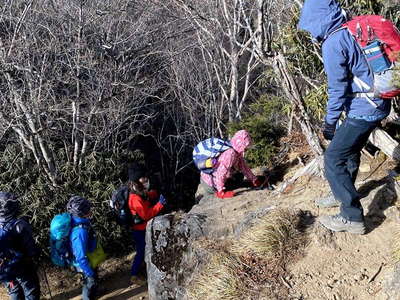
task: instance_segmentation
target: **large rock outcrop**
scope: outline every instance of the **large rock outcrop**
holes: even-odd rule
[[[196,274],[196,272],[208,259],[208,252],[201,246],[201,242],[206,239],[216,239],[236,236],[245,229],[254,224],[254,220],[267,214],[274,207],[268,201],[268,194],[264,191],[253,191],[251,198],[246,195],[248,190],[242,189],[241,196],[227,199],[204,198],[187,213],[170,214],[156,217],[147,225],[146,240],[146,261],[147,267],[149,296],[151,300],[187,299],[186,288]],[[259,193],[260,197],[254,197],[254,193]]]
[[[192,277],[193,273],[198,266],[205,259],[201,251],[197,251],[193,246],[193,242],[198,239],[204,237],[203,227],[206,220],[206,216],[199,214],[168,214],[153,219],[149,225],[146,234],[146,260],[148,279],[148,289],[150,299],[185,299],[185,287]]]

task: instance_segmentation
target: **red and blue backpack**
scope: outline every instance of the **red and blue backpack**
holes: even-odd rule
[[[400,61],[399,57],[400,53],[400,32],[392,22],[379,15],[362,15],[354,18],[342,25],[348,30],[362,50],[367,60],[368,64],[374,75],[374,87],[364,95],[357,96],[366,96],[369,98],[378,97],[384,99],[390,99],[400,95],[400,85],[394,83],[394,75],[397,71],[394,67],[397,61]]]

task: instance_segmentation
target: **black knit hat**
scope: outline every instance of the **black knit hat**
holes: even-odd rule
[[[17,198],[14,194],[7,192],[0,192],[0,216],[2,216],[2,217],[15,215],[17,214],[20,207],[20,204]]]
[[[67,206],[67,211],[73,215],[79,217],[83,217],[89,214],[91,207],[92,206],[90,201],[80,196],[75,195],[70,198],[68,203]]]
[[[129,181],[138,182],[140,178],[145,177],[147,176],[147,172],[145,167],[143,164],[135,163],[137,162],[133,163],[128,167],[128,173]]]

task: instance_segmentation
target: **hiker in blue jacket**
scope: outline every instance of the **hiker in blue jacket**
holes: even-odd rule
[[[72,196],[67,205],[67,210],[72,216],[72,223],[71,225],[72,229],[70,238],[72,251],[74,258],[73,264],[77,271],[83,275],[83,283],[82,296],[83,300],[95,299],[97,287],[97,277],[96,270],[91,268],[87,253],[92,252],[96,249],[97,242],[90,222],[91,212],[91,203],[85,198],[78,196]]]
[[[32,229],[29,223],[22,218],[18,218],[20,205],[16,196],[7,192],[0,192],[0,277],[5,280],[4,284],[11,300],[18,300],[24,299],[29,300],[40,300],[40,285],[37,273],[37,268],[33,260],[39,256],[39,250],[34,241],[32,234]]]
[[[324,124],[323,135],[326,139],[331,141],[325,153],[325,174],[331,188],[333,196],[321,200],[318,204],[325,207],[331,207],[341,204],[340,214],[332,216],[322,216],[319,221],[327,228],[334,231],[344,231],[359,234],[365,234],[365,227],[362,207],[360,201],[360,195],[355,188],[354,183],[359,169],[361,149],[366,145],[369,135],[390,112],[391,105],[390,101],[377,98],[368,98],[366,94],[373,86],[373,75],[362,52],[356,41],[342,25],[347,21],[346,15],[338,3],[334,0],[305,0],[300,17],[299,28],[310,33],[314,41],[322,44],[322,54],[324,66],[328,81],[328,95],[327,112]],[[339,128],[335,129],[342,112],[346,112],[346,118]]]

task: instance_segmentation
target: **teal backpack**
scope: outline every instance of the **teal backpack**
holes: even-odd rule
[[[52,220],[50,226],[50,253],[52,262],[56,265],[62,267],[66,267],[72,265],[73,260],[73,256],[70,247],[70,235],[72,227],[72,216],[68,213],[63,213],[55,216]]]

